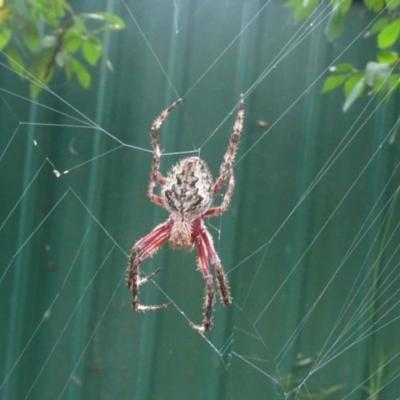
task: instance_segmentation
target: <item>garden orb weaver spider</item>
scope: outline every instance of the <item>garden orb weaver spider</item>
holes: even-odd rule
[[[213,243],[213,240],[204,223],[203,218],[220,215],[227,210],[234,190],[235,182],[232,168],[244,122],[244,98],[241,94],[238,112],[223,163],[221,164],[219,177],[214,181],[207,164],[200,157],[188,157],[177,162],[164,177],[159,170],[162,153],[159,146],[159,129],[174,108],[181,103],[181,99],[174,102],[170,107],[163,111],[153,123],[150,131],[153,150],[153,159],[148,194],[152,202],[167,209],[171,213],[166,222],[159,225],[146,236],[136,242],[131,251],[127,274],[127,285],[132,295],[132,305],[134,310],[142,312],[167,308],[172,302],[159,305],[142,305],[139,300],[139,290],[140,286],[151,280],[160,270],[156,271],[145,277],[140,277],[139,265],[158,250],[165,242],[169,241],[172,247],[190,250],[196,245],[198,250],[198,265],[206,284],[205,294],[204,317],[202,325],[191,323],[192,327],[202,333],[207,333],[211,329],[213,305],[215,296],[213,279],[210,264],[214,267],[222,303],[227,306],[232,303],[228,281]],[[229,178],[227,189],[220,206],[212,207],[212,200]],[[155,194],[154,190],[157,184],[161,186],[161,196]]]

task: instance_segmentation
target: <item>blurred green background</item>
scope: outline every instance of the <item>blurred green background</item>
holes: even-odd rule
[[[114,67],[111,73],[102,61],[92,72],[92,85],[87,91],[60,73],[35,100],[30,100],[28,83],[8,68],[2,56],[0,79],[0,244],[0,399],[394,399],[400,394],[398,333],[399,293],[398,219],[399,140],[395,137],[399,103],[394,100],[383,108],[378,99],[362,98],[346,113],[342,113],[343,95],[339,92],[320,94],[327,68],[334,62],[349,61],[363,65],[373,56],[372,39],[360,39],[360,34],[372,17],[361,4],[350,13],[352,21],[333,45],[324,36],[324,22],[312,27],[294,23],[292,13],[279,1],[145,1],[95,0],[70,3],[80,12],[110,11],[124,19],[127,28],[104,36],[104,50]],[[142,266],[146,273],[162,267],[162,272],[140,292],[144,304],[158,304],[172,299],[176,307],[142,315],[131,311],[130,294],[124,284],[127,256],[133,244],[169,216],[166,211],[149,202],[146,194],[152,158],[149,131],[152,122],[175,98],[185,99],[160,131],[164,174],[183,153],[198,150],[216,177],[234,124],[237,102],[241,92],[245,93],[246,120],[235,168],[237,183],[231,207],[222,217],[207,221],[231,284],[234,305],[226,309],[216,302],[213,329],[205,338],[189,327],[188,320],[201,322],[204,284],[197,269],[196,254],[171,250],[167,245]],[[54,169],[63,174],[57,179]]]

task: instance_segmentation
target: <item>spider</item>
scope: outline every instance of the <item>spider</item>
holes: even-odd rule
[[[130,254],[127,276],[127,285],[132,295],[132,305],[134,310],[142,312],[168,308],[173,302],[157,305],[142,305],[139,300],[139,290],[140,286],[151,280],[162,269],[159,269],[147,276],[140,277],[139,265],[152,255],[167,241],[175,248],[190,250],[196,245],[198,250],[198,266],[205,281],[205,310],[202,325],[190,324],[193,328],[202,333],[207,333],[211,329],[213,305],[215,296],[213,278],[210,267],[210,263],[214,267],[222,303],[227,306],[232,303],[228,281],[213,243],[213,240],[204,223],[203,218],[221,215],[227,210],[234,190],[235,182],[232,168],[244,122],[244,98],[241,94],[238,112],[226,154],[220,168],[220,173],[215,182],[205,161],[198,157],[190,157],[182,159],[176,163],[164,178],[159,170],[162,153],[159,146],[159,136],[158,132],[163,123],[172,111],[181,103],[181,99],[177,100],[168,108],[161,113],[152,124],[150,133],[153,150],[153,158],[148,193],[151,201],[169,211],[170,215],[166,222],[159,225],[146,236],[135,243]],[[227,189],[220,206],[212,207],[213,199],[229,178]],[[157,183],[161,188],[161,197],[153,192]]]

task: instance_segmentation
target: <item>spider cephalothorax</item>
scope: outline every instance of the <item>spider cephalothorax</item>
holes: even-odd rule
[[[222,214],[228,207],[234,188],[235,182],[232,167],[243,125],[244,115],[244,100],[242,95],[239,104],[239,109],[234,127],[225,157],[220,169],[220,174],[215,183],[206,163],[198,157],[189,157],[181,160],[171,168],[166,177],[163,177],[159,170],[161,155],[159,144],[158,130],[171,111],[182,101],[176,101],[155,120],[151,129],[151,135],[153,150],[153,162],[148,193],[151,201],[165,208],[171,213],[167,221],[157,227],[133,246],[128,267],[127,285],[132,293],[132,305],[135,310],[144,312],[169,307],[172,303],[150,306],[139,304],[139,287],[153,278],[160,270],[145,277],[140,277],[139,266],[144,260],[153,254],[168,240],[173,247],[192,250],[196,244],[199,253],[198,264],[206,284],[205,314],[202,326],[191,323],[192,327],[203,333],[210,331],[212,320],[212,311],[214,299],[214,287],[210,264],[214,267],[223,304],[230,305],[232,301],[230,294],[228,282],[219,258],[215,250],[212,238],[204,224],[203,218]],[[220,206],[212,207],[213,198],[229,178],[227,190]],[[158,183],[161,187],[161,196],[154,194],[154,188]]]

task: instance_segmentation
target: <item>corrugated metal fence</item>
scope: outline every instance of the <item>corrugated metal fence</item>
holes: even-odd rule
[[[88,11],[108,10],[124,17],[128,28],[107,37],[106,50],[115,70],[110,73],[104,64],[96,69],[92,86],[87,92],[60,76],[50,87],[55,94],[42,93],[35,102],[29,99],[27,83],[1,65],[0,206],[0,318],[0,398],[5,399],[332,399],[397,398],[400,391],[397,333],[399,312],[396,279],[398,275],[398,139],[389,145],[390,133],[398,117],[394,100],[386,108],[362,98],[344,115],[341,110],[343,99],[341,93],[319,94],[326,70],[337,56],[363,66],[373,55],[372,39],[356,38],[372,17],[359,8],[349,16],[354,19],[334,45],[326,42],[323,23],[299,29],[281,1],[184,1],[126,2],[112,0],[79,2],[75,6]],[[168,216],[166,212],[149,201],[146,194],[151,164],[149,128],[156,116],[177,97],[185,99],[160,132],[164,173],[183,153],[199,149],[215,176],[226,150],[240,92],[246,93],[246,122],[234,171],[238,180],[231,207],[222,217],[210,219],[208,226],[230,280],[234,304],[226,309],[216,302],[213,329],[205,338],[190,328],[188,320],[201,322],[204,285],[193,254],[164,248],[142,266],[146,273],[162,267],[162,272],[140,291],[144,304],[157,304],[172,299],[176,307],[139,315],[130,309],[130,295],[123,282],[130,246]]]

